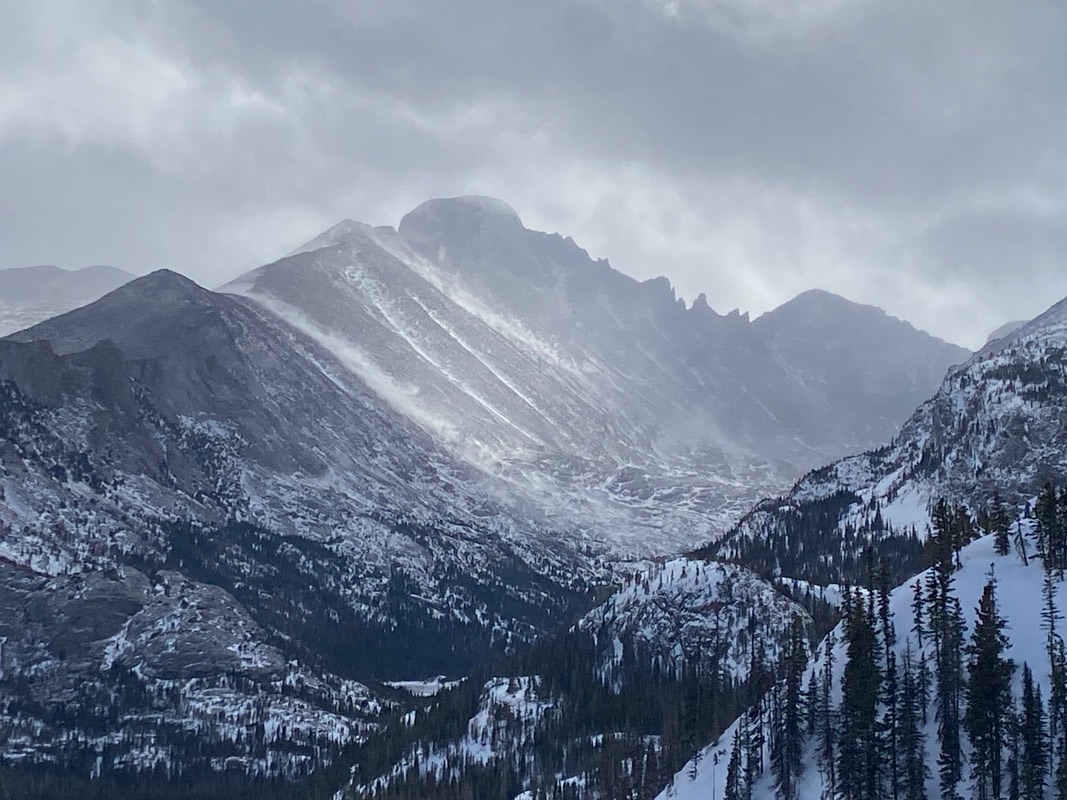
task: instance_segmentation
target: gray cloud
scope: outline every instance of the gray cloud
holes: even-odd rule
[[[947,338],[973,345],[1004,319],[1031,315],[1067,292],[1067,87],[1067,11],[1061,2],[870,0],[548,0],[541,2],[386,0],[118,2],[32,4],[0,0],[0,20],[10,39],[0,63],[0,264],[108,262],[137,271],[170,265],[211,286],[281,253],[345,215],[394,225],[402,213],[427,197],[479,191],[507,199],[532,227],[559,230],[637,278],[666,273],[687,298],[705,290],[714,306],[761,311],[814,284],[881,306]]]

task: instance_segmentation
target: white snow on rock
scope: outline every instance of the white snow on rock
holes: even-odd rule
[[[780,655],[779,650],[795,620],[799,619],[806,627],[812,623],[806,611],[750,571],[736,565],[677,558],[633,578],[614,595],[579,621],[576,628],[597,638],[603,652],[602,674],[607,680],[613,666],[623,661],[623,639],[640,648],[665,674],[680,674],[686,665],[699,662],[717,663],[723,674],[740,681],[745,678],[756,637],[763,643],[768,663],[774,663]]]

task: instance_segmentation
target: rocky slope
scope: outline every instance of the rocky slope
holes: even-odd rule
[[[284,654],[241,605],[222,588],[193,581],[178,572],[162,570],[149,575],[130,567],[49,578],[0,560],[0,706],[4,712],[0,759],[4,763],[62,763],[85,774],[98,776],[115,770],[238,769],[254,776],[301,775],[329,761],[341,747],[361,741],[373,731],[383,706],[365,685],[313,669]]]
[[[812,620],[803,608],[751,572],[736,565],[677,558],[652,571],[637,575],[604,603],[588,613],[577,623],[577,630],[592,637],[600,650],[600,674],[607,683],[613,683],[624,660],[645,662],[661,674],[678,676],[697,668],[718,674],[724,678],[741,684],[746,678],[752,654],[758,643],[769,663],[776,663],[794,622],[800,622],[806,631],[812,631]]]
[[[157,680],[207,680],[209,695],[235,674],[247,691],[265,694],[254,717],[242,718],[240,693],[215,705],[254,731],[272,704],[287,704],[289,671],[321,675],[322,697],[308,701],[324,726],[340,731],[330,743],[335,749],[366,728],[366,718],[379,704],[344,682],[354,678],[400,678],[437,671],[460,671],[513,641],[525,640],[578,609],[591,580],[603,574],[578,533],[552,531],[498,501],[492,481],[456,461],[359,382],[328,351],[247,301],[210,292],[165,271],[133,282],[94,304],[0,343],[0,558],[30,583],[9,598],[13,610],[69,590],[81,598],[102,574],[109,592],[69,613],[77,619],[106,608],[98,624],[77,632],[78,664],[68,663],[63,612],[41,608],[39,636],[7,635],[0,690],[37,698],[19,714],[6,745],[11,754],[29,746],[23,731],[38,731],[36,756],[47,758],[52,737],[64,743],[66,758],[82,758],[100,744],[88,733],[117,708],[132,721],[161,713],[152,700]],[[183,585],[213,623],[210,647],[184,622],[170,641],[159,621],[171,613],[158,597],[167,585]],[[106,767],[151,766],[151,758],[166,757],[164,729],[137,740],[120,728]],[[252,770],[302,769],[301,760],[281,767],[243,727],[230,753]],[[95,681],[114,703],[71,702],[56,686],[93,686]],[[85,736],[66,724],[37,725],[60,707],[84,723]],[[182,704],[168,711],[183,731],[197,725],[197,709]],[[152,744],[148,763],[133,754],[134,742]],[[285,748],[302,746],[287,723]],[[120,693],[120,678],[135,688]]]

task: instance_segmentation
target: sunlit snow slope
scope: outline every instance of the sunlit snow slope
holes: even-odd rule
[[[508,494],[547,510],[557,525],[564,521],[604,533],[618,554],[629,556],[669,553],[717,537],[753,502],[812,466],[884,439],[965,353],[880,312],[821,292],[808,293],[753,323],[736,314],[720,316],[702,299],[687,309],[664,278],[640,283],[593,259],[571,240],[527,230],[512,209],[488,198],[466,197],[427,202],[405,217],[397,231],[345,220],[290,257],[245,275],[223,289],[247,296],[324,347],[392,407],[418,424],[456,457],[504,481]]]

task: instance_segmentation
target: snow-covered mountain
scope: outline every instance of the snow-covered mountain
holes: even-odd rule
[[[398,231],[345,222],[294,254],[212,293],[167,270],[131,281],[101,299],[0,340],[0,562],[14,576],[4,600],[18,624],[0,630],[0,708],[14,709],[0,758],[27,761],[57,758],[100,774],[161,764],[293,774],[329,763],[365,737],[403,696],[377,682],[461,673],[578,619],[604,585],[639,562],[716,538],[748,503],[820,458],[867,444],[896,403],[915,403],[961,351],[864,307],[817,293],[758,321],[713,312],[703,300],[686,309],[665,280],[635,282],[561,237],[527,231],[510,208],[482,198],[427,203],[406,217]],[[772,589],[730,566],[676,574],[671,562],[645,601],[627,595],[598,623],[612,638],[575,630],[573,642],[589,660],[585,682],[601,681],[618,642],[641,641],[657,702],[667,709],[714,632],[734,665],[760,626],[777,624],[746,613],[747,603],[787,617]],[[867,324],[914,356],[880,384],[856,352]],[[837,389],[852,374],[871,413],[851,414]],[[612,702],[651,687],[623,684],[598,687]],[[207,750],[179,746],[176,730],[196,730]],[[712,606],[721,610],[717,634],[698,618]],[[822,318],[841,313],[852,320],[835,327]],[[642,639],[646,624],[663,634]]]
[[[1061,483],[1067,474],[1067,299],[1005,337],[993,341],[965,363],[950,370],[938,392],[919,407],[888,446],[838,461],[804,476],[785,497],[762,502],[720,543],[702,551],[765,571],[821,581],[859,580],[862,568],[860,553],[872,541],[889,560],[898,560],[905,571],[916,566],[934,502],[941,498],[966,505],[975,514],[998,494],[1009,505],[1031,499],[1048,482]]]
[[[292,255],[240,278],[223,289],[245,295],[328,349],[397,411],[409,417],[457,458],[508,483],[508,492],[553,513],[555,524],[575,520],[587,530],[609,530],[617,552],[625,557],[676,552],[722,533],[754,502],[818,463],[881,442],[966,352],[920,332],[880,311],[823,293],[810,293],[752,323],[740,315],[719,316],[702,297],[688,309],[664,278],[641,283],[592,258],[569,239],[528,230],[508,205],[487,198],[465,197],[427,202],[404,217],[397,231],[344,220]]]
[[[171,728],[198,727],[199,709],[166,693],[174,681],[199,680],[217,700],[207,717],[219,758],[235,758],[251,771],[293,771],[323,763],[365,729],[379,702],[349,680],[463,671],[495,651],[556,625],[583,608],[586,591],[606,574],[581,532],[548,529],[531,513],[504,503],[492,480],[457,461],[371,391],[326,349],[245,299],[211,293],[172,273],[160,272],[132,282],[98,301],[0,343],[0,558],[28,583],[10,595],[11,609],[36,607],[53,595],[72,594],[72,618],[100,615],[99,625],[78,624],[77,659],[64,641],[65,614],[40,607],[37,634],[17,624],[2,647],[0,692],[29,690],[41,706],[19,714],[0,752],[77,760],[97,751],[102,715],[123,714],[139,734],[114,726],[107,770],[202,758],[163,747]],[[263,715],[277,720],[281,749],[297,747],[300,713],[339,733],[318,743],[307,763],[271,757],[261,737],[230,736],[220,724],[266,725]],[[262,696],[254,716],[243,716],[242,692]],[[45,726],[60,707],[79,723]],[[285,711],[293,694],[312,704],[306,711]],[[92,602],[86,599],[102,575],[109,590]],[[184,619],[205,619],[210,644]],[[188,587],[176,601],[161,600],[176,585]],[[172,602],[201,607],[174,617]],[[97,688],[72,697],[55,687]]]
[[[492,480],[456,460],[365,385],[330,350],[245,299],[212,293],[173,273],[158,272],[129,284],[96,303],[43,324],[1,343],[0,374],[8,383],[12,446],[31,454],[7,465],[3,551],[12,561],[53,574],[134,558],[151,561],[175,551],[175,532],[157,532],[157,538],[134,535],[127,517],[183,527],[184,558],[204,560],[203,569],[233,569],[232,581],[249,582],[247,563],[209,563],[205,530],[226,529],[236,540],[267,535],[279,540],[263,554],[247,543],[230,545],[264,567],[263,581],[278,573],[280,559],[317,578],[316,588],[348,607],[354,624],[396,628],[398,608],[418,607],[441,625],[476,626],[499,635],[534,623],[521,609],[557,610],[573,598],[568,587],[596,570],[581,533],[544,529],[534,516],[497,500],[502,494]],[[516,591],[512,607],[497,593],[505,574]],[[78,506],[91,505],[88,523],[77,517]],[[70,536],[54,536],[56,524],[70,529]],[[297,597],[282,597],[285,605],[307,602]],[[381,662],[371,672],[396,673]]]
[[[70,270],[48,265],[0,269],[0,337],[20,330],[93,301],[133,279],[134,275],[114,267],[98,265],[75,270]]]
[[[566,723],[544,727],[540,747],[496,745],[499,761],[524,764],[517,779],[501,765],[491,775],[495,781],[511,775],[516,796],[641,796],[726,798],[726,780],[734,730],[745,729],[745,748],[759,747],[753,796],[776,797],[772,759],[785,703],[799,709],[813,685],[818,696],[825,666],[818,655],[800,672],[798,699],[790,702],[781,682],[798,650],[807,661],[806,641],[794,650],[791,619],[812,631],[809,614],[745,568],[692,558],[672,561],[632,579],[579,622],[570,638],[547,658],[532,657],[516,667],[516,675],[542,674],[558,687],[559,676],[591,671],[609,696],[617,691],[635,717],[648,707],[660,712],[657,681],[667,678],[687,687],[674,695],[676,723],[656,727],[603,713],[611,701],[581,681],[561,681],[568,690],[549,697]],[[791,496],[761,504],[723,542],[705,549],[780,575],[779,589],[840,602],[842,586],[816,587],[834,575],[852,581],[873,577],[869,567],[883,560],[904,583],[891,593],[886,607],[898,634],[892,649],[900,665],[909,651],[913,668],[924,656],[930,670],[935,659],[928,618],[922,645],[916,637],[914,577],[921,557],[936,553],[924,544],[934,502],[943,497],[968,509],[972,517],[951,541],[982,533],[981,514],[996,496],[1023,518],[1011,526],[1012,536],[1025,535],[1031,558],[1038,547],[1033,521],[1026,518],[1028,504],[1049,480],[1062,487],[1067,476],[1063,427],[1067,384],[1063,383],[1067,300],[950,372],[938,393],[918,409],[892,444],[819,470],[800,481]],[[993,566],[1011,645],[1005,655],[1016,662],[1013,691],[1020,708],[1022,663],[1028,663],[1045,699],[1053,694],[1042,626],[1042,564],[1020,560],[1011,543],[1009,555],[995,555],[992,536],[962,547],[957,571],[951,549],[942,558],[952,572],[951,596],[960,603],[967,639],[975,629],[975,609]],[[674,760],[687,741],[678,730],[699,730],[698,720],[730,706],[730,695],[722,693],[724,674],[735,680],[736,723],[709,726],[717,735],[688,763]],[[829,797],[815,741],[809,737],[801,754],[801,771],[791,797]],[[925,740],[926,797],[938,793],[937,720],[932,712],[917,728]],[[829,706],[840,706],[847,649],[843,628],[836,629]],[[777,664],[778,694],[761,695],[777,679],[754,676],[753,663]],[[670,785],[648,792],[649,776],[674,763]],[[410,797],[430,797],[435,787],[417,784],[404,787]],[[961,773],[960,796],[974,796],[973,775]],[[461,786],[483,786],[486,774],[465,772]],[[880,616],[879,604],[863,592],[857,606]],[[924,597],[929,596],[930,574],[917,576]],[[832,716],[832,736],[838,736],[845,717]],[[871,543],[876,561],[867,563],[862,553]],[[1063,614],[1058,578],[1053,600]],[[753,643],[759,643],[762,658],[752,661]],[[589,738],[567,739],[577,729]],[[973,758],[965,739],[963,756]],[[580,740],[596,743],[583,751]]]

